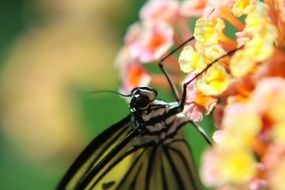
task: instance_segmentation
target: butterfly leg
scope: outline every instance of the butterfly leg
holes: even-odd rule
[[[183,88],[182,95],[180,102],[180,106],[179,104],[181,110],[183,110],[184,106],[186,102],[187,92],[187,86],[197,78],[203,74],[205,72],[214,64],[221,59],[232,54],[238,50],[244,47],[242,46],[240,47],[230,51],[227,53],[216,59],[210,63],[201,71],[197,74],[191,79],[187,82],[183,84]]]
[[[193,35],[192,37],[191,37],[182,43],[177,47],[167,54],[160,60],[158,64],[160,69],[166,78],[169,85],[170,86],[173,93],[177,102],[180,100],[180,96],[178,91],[170,76],[164,67],[163,63],[168,57],[172,55],[178,50],[185,46],[186,44],[194,39]]]
[[[177,108],[177,111],[182,111],[186,103],[187,91],[187,86],[197,78],[205,72],[215,63],[219,60],[227,56],[232,54],[238,50],[242,48],[243,48],[243,46],[241,47],[230,51],[224,55],[218,58],[209,64],[203,70],[197,74],[190,80],[187,82],[183,84],[183,88],[182,95],[180,102]],[[196,123],[192,121],[188,121],[193,124],[193,125],[204,138],[208,143],[210,145],[212,145],[213,144],[209,137],[207,135],[203,128]]]
[[[194,126],[197,131],[201,134],[208,144],[212,146],[213,144],[212,140],[210,138],[206,132],[199,124],[194,122],[190,120],[188,122]]]
[[[180,96],[178,91],[175,85],[171,79],[169,74],[168,73],[165,69],[162,63],[163,62],[159,62],[159,67],[161,71],[162,71],[166,78],[172,91],[175,98],[177,102],[180,100]]]

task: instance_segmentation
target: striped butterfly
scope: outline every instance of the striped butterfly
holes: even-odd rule
[[[209,64],[206,68],[189,81],[183,85],[182,95],[180,101],[176,88],[162,64],[165,59],[190,41],[195,38],[191,37],[163,58],[159,63],[159,67],[164,74],[177,100],[176,102],[168,103],[164,101],[157,99],[157,91],[149,87],[135,87],[128,96],[130,97],[130,114],[120,121],[105,130],[91,142],[75,161],[62,179],[57,187],[58,190],[70,189],[84,190],[82,189],[108,190],[112,189],[125,190],[174,190],[178,189],[196,190],[203,189],[196,170],[189,145],[186,141],[180,129],[187,123],[192,123],[196,129],[200,132],[210,145],[211,141],[207,136],[204,130],[181,113],[186,102],[186,88],[193,80],[203,73],[217,61],[218,59]],[[219,58],[220,59],[232,53],[237,50],[234,50]]]

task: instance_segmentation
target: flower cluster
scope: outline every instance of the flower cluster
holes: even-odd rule
[[[190,18],[196,19],[202,16],[206,5],[206,1],[186,1],[182,2],[175,0],[149,0],[142,8],[140,12],[140,20],[130,26],[125,37],[124,44],[119,53],[116,62],[119,69],[122,81],[122,86],[121,91],[128,92],[135,87],[140,86],[146,86],[150,84],[162,87],[169,87],[164,75],[151,73],[143,65],[150,64],[156,64],[168,53],[170,48],[179,45],[193,35],[189,23]],[[203,113],[209,113],[212,109],[216,102],[216,99],[209,96],[206,96],[194,87],[188,87],[189,93],[185,109],[185,113],[194,121],[199,121],[202,119]],[[185,77],[185,75],[181,75],[181,71],[178,63],[178,59],[185,62],[189,62],[189,56],[185,51],[183,59],[182,54],[179,59],[176,55],[172,55],[162,63],[165,65],[171,74],[172,79],[176,85],[180,85]],[[190,66],[185,63],[185,69],[190,72]],[[213,46],[212,48],[218,51],[219,47]],[[193,75],[189,74],[186,79]],[[195,54],[198,58],[201,55]],[[215,75],[214,70],[211,76]],[[216,56],[211,53],[211,57]],[[189,47],[189,52],[191,51],[191,47]],[[203,65],[200,65],[201,70]]]
[[[125,37],[125,43],[120,51],[116,62],[121,73],[122,83],[122,91],[129,91],[135,87],[140,86],[147,86],[152,81],[161,81],[160,76],[152,75],[144,68],[142,64],[158,61],[169,49],[174,43],[174,36],[175,34],[173,26],[175,21],[179,20],[179,3],[174,0],[156,0],[152,1],[148,1],[140,12],[140,21],[137,22],[131,25]]]
[[[266,0],[262,1],[254,0],[187,0],[183,1],[173,0],[149,0],[141,10],[139,22],[134,24],[129,30],[125,39],[125,44],[121,51],[117,62],[120,66],[123,82],[122,89],[129,90],[134,87],[151,84],[163,84],[162,76],[148,72],[143,65],[156,62],[168,52],[170,47],[180,44],[191,36],[195,36],[195,41],[189,43],[184,47],[179,56],[173,55],[163,63],[167,66],[175,83],[183,83],[195,78],[187,88],[187,105],[184,110],[185,114],[192,120],[196,122],[202,119],[203,115],[212,112],[217,129],[213,137],[215,141],[214,145],[204,153],[201,175],[205,185],[218,189],[285,189],[285,183],[281,180],[285,178],[285,31],[285,0]],[[189,23],[195,19],[195,29],[191,30]]]

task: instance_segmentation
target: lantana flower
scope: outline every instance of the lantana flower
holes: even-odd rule
[[[248,14],[245,20],[246,25],[244,31],[250,35],[248,39],[249,39],[245,44],[244,48],[240,50],[235,54],[231,60],[231,64],[230,68],[233,75],[237,77],[243,76],[252,71],[257,63],[266,59],[272,55],[274,50],[274,42],[277,38],[277,33],[276,29],[270,21],[267,15],[267,11],[264,4],[258,3],[256,7],[253,11]]]
[[[202,16],[204,11],[205,7],[206,6],[208,1],[206,0],[185,0],[187,1],[183,1],[180,10],[180,15],[186,18],[190,18],[196,16]]]
[[[184,107],[183,113],[191,120],[195,122],[200,122],[203,118],[203,114],[209,114],[217,103],[217,99],[210,96],[207,96],[202,93],[196,88],[194,84],[196,80],[194,80],[193,83],[188,85],[186,91],[187,89],[187,95],[186,104]],[[183,83],[192,79],[196,76],[193,74],[191,74],[187,76],[183,82]]]
[[[128,49],[128,48],[123,47],[120,51],[117,58],[116,63],[117,66],[120,70],[120,74],[121,78],[123,78],[121,90],[123,92],[127,92],[131,91],[134,87],[141,86],[148,86],[151,80],[151,77],[147,70],[142,67],[136,59],[132,57]]]
[[[204,60],[203,56],[198,52],[194,50],[192,46],[185,46],[179,57],[179,63],[182,71],[186,73],[192,72],[193,73],[198,73],[202,71],[207,65]]]
[[[175,0],[150,0],[144,5],[140,11],[140,19],[144,22],[170,22],[170,23],[175,21],[179,15],[179,2]]]
[[[215,141],[214,145],[206,150],[202,158],[201,178],[205,185],[212,188],[221,190],[228,189],[277,189],[284,190],[285,136],[285,50],[285,5],[284,0],[221,0],[186,1],[181,2],[177,0],[149,0],[141,12],[139,24],[131,29],[125,41],[125,46],[130,56],[125,62],[130,62],[129,66],[124,68],[141,68],[143,72],[137,72],[136,76],[147,76],[146,78],[142,77],[137,81],[153,84],[162,86],[163,80],[159,74],[149,72],[144,68],[145,63],[153,63],[163,57],[171,47],[178,45],[193,34],[195,40],[186,44],[180,54],[173,54],[163,63],[176,85],[183,84],[191,80],[192,82],[188,85],[186,101],[183,112],[188,118],[195,122],[200,122],[205,114],[209,114],[213,111],[214,119],[217,129],[213,137]],[[190,20],[197,20],[193,29],[189,25]],[[132,81],[127,75],[122,75],[123,81]],[[124,69],[133,73],[132,69]]]
[[[154,23],[146,23],[140,26],[140,30],[138,35],[136,36],[137,38],[129,44],[128,48],[133,57],[135,57],[140,61],[144,63],[145,62],[157,61],[162,55],[166,53],[169,48],[173,45],[173,29],[167,24],[163,22],[158,22]]]
[[[196,85],[197,89],[204,93],[205,95],[209,95],[215,96],[220,94],[225,91],[229,84],[230,80],[228,75],[225,70],[225,68],[219,65],[213,65],[212,67],[208,69],[208,70],[205,74],[201,79],[197,81]]]
[[[239,17],[246,14],[250,13],[250,10],[251,12],[253,8],[254,10],[254,2],[255,4],[256,0],[236,0],[234,3],[234,4],[232,8],[232,13],[237,17]]]
[[[223,19],[217,18],[211,20],[206,18],[201,17],[203,18],[197,20],[194,32],[195,39],[199,42],[203,44],[208,45],[217,44],[221,36],[223,36],[223,34],[222,32],[225,26]]]

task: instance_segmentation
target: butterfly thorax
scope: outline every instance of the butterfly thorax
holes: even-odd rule
[[[132,97],[130,105],[131,109],[132,120],[134,128],[140,133],[139,139],[136,144],[138,145],[155,142],[156,143],[162,143],[166,144],[171,142],[179,136],[178,131],[183,124],[187,122],[187,119],[184,114],[174,110],[179,106],[177,102],[172,103],[168,103],[164,101],[155,99],[157,94],[153,89],[145,87],[141,87],[139,88],[135,88],[132,92]]]

